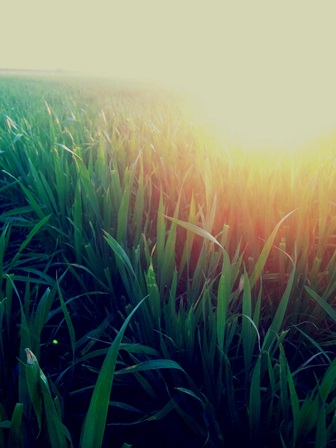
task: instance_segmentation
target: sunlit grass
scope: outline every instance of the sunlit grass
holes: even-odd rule
[[[124,440],[134,446],[240,446],[252,442],[257,446],[333,446],[336,428],[335,368],[336,204],[335,158],[332,137],[296,152],[248,151],[238,146],[224,145],[199,122],[181,96],[147,86],[65,79],[1,77],[0,82],[1,198],[0,277],[0,371],[2,387],[0,391],[0,445],[30,446],[38,440],[39,446],[89,446],[93,439],[103,446],[122,446]],[[104,417],[96,423],[97,406],[104,400]],[[26,348],[37,358],[26,366]],[[42,367],[33,378],[28,368],[38,366]],[[143,428],[150,429],[144,438]]]

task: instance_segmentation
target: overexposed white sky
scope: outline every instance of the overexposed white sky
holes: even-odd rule
[[[336,124],[336,64],[335,60],[336,28],[334,23],[336,15],[336,1],[330,0],[108,0],[2,0],[0,8],[0,68],[57,69],[96,73],[106,73],[116,77],[160,80],[184,87],[199,95],[208,118],[215,126],[220,127],[253,143],[272,143],[285,146],[294,145],[305,139],[327,131]]]

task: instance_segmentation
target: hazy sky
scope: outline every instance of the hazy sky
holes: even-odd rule
[[[332,0],[217,0],[109,0],[9,0],[1,2],[0,53],[0,68],[58,69],[93,72],[105,72],[117,77],[158,79],[182,85],[199,94],[211,121],[256,142],[271,141],[280,144],[295,143],[318,132],[327,130],[336,123],[336,65],[335,61],[336,29],[334,22],[336,15],[336,1]]]

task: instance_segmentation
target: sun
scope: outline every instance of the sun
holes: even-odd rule
[[[262,87],[255,84],[244,91],[238,84],[235,90],[239,95],[224,88],[222,84],[207,86],[198,85],[193,91],[193,95],[196,100],[195,112],[207,123],[214,134],[224,143],[233,145],[237,144],[251,150],[255,148],[269,150],[292,151],[326,136],[336,130],[336,117],[330,99],[333,92],[327,90],[318,94],[307,89],[307,94],[290,85],[283,85],[280,90]]]
[[[227,143],[239,144],[247,148],[262,148],[271,150],[292,151],[336,131],[336,91],[335,87],[336,67],[333,61],[333,43],[336,37],[335,28],[331,25],[332,10],[336,11],[336,6],[327,1],[322,8],[307,2],[292,4],[289,10],[286,2],[277,5],[259,1],[250,5],[244,4],[244,16],[239,7],[230,7],[221,17],[222,22],[210,23],[202,35],[202,40],[196,39],[190,49],[190,53],[199,56],[194,61],[191,69],[179,80],[186,90],[197,98],[198,111],[223,141]]]

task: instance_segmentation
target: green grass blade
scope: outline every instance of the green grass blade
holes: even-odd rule
[[[181,366],[176,362],[172,360],[166,359],[157,359],[153,360],[145,361],[144,362],[124,368],[114,372],[115,375],[129,374],[135,372],[152,370],[169,369],[176,369],[185,372]]]
[[[23,414],[23,404],[18,402],[15,406],[13,413],[11,422],[11,426],[9,434],[8,446],[12,448],[22,448],[23,446],[23,436],[21,426]]]
[[[152,263],[150,263],[149,267],[145,276],[145,277],[149,299],[146,304],[150,309],[153,320],[154,326],[158,325],[159,320],[161,315],[161,300],[160,296]]]
[[[47,215],[49,216],[46,216],[38,222],[30,232],[23,242],[20,246],[16,254],[11,261],[11,262],[8,267],[8,271],[16,264],[22,252],[28,245],[32,239],[47,222],[51,217],[51,215]]]
[[[332,319],[336,322],[336,311],[321,297],[314,291],[310,288],[307,286],[305,286],[306,291],[307,291],[312,298],[317,302]]]
[[[114,253],[117,259],[121,262],[123,266],[127,268],[127,270],[136,281],[136,275],[132,265],[124,249],[123,248],[111,235],[104,231],[105,236],[104,237],[108,244],[110,246]]]
[[[319,388],[320,394],[321,397],[324,403],[326,402],[329,396],[332,391],[335,391],[336,385],[336,358],[330,365],[327,370],[323,377],[322,381]]]
[[[259,355],[255,367],[254,366],[250,387],[249,401],[248,408],[249,428],[250,430],[251,440],[257,441],[258,440],[261,428],[260,424],[261,418],[261,397],[260,393],[261,381],[261,355]]]
[[[268,238],[265,244],[255,265],[250,279],[251,288],[253,288],[260,276],[266,263],[269,254],[273,244],[274,240],[279,229],[283,222],[298,209],[292,211],[282,218],[275,227],[271,234]]]
[[[224,256],[222,271],[219,283],[217,297],[217,311],[216,315],[217,319],[217,342],[219,347],[221,351],[223,350],[225,333],[227,315],[231,290],[231,266],[229,257],[226,251],[224,251]]]
[[[102,446],[106,423],[107,415],[115,369],[120,346],[124,333],[133,315],[145,300],[144,297],[132,311],[123,324],[111,346],[107,354],[100,370],[90,403],[88,412],[87,412],[82,429],[80,444],[81,448],[90,448],[94,447],[99,448]]]
[[[294,383],[292,374],[290,370],[289,366],[287,366],[287,378],[289,389],[290,398],[292,415],[293,424],[293,428],[292,441],[293,446],[296,446],[297,440],[299,423],[300,419],[300,409],[299,400]]]
[[[52,448],[69,448],[69,442],[71,447],[73,447],[71,440],[71,436],[69,432],[62,422],[55,403],[51,395],[48,383],[42,380],[41,381],[41,388],[43,396],[44,406],[50,444]]]
[[[166,219],[167,219],[193,233],[200,236],[205,239],[217,245],[224,251],[224,249],[220,243],[218,242],[216,238],[207,231],[193,224],[174,218],[164,215]]]
[[[246,271],[244,268],[244,286],[243,295],[242,312],[243,316],[242,323],[242,339],[244,356],[245,372],[245,380],[247,385],[249,378],[250,369],[254,350],[255,340],[255,333],[251,323],[252,319],[252,309],[251,290],[248,276]]]
[[[266,334],[262,346],[262,350],[268,350],[276,338],[281,328],[287,308],[295,276],[295,267],[294,267],[283,295],[279,304],[275,315],[272,321],[271,325]]]
[[[315,448],[323,448],[327,447],[327,442],[326,411],[325,402],[320,397],[319,404],[319,408],[318,412],[316,428],[315,443]]]
[[[42,397],[40,381],[40,369],[35,356],[30,350],[26,349],[27,358],[26,375],[27,386],[30,398],[33,405],[34,411],[37,419],[39,431],[40,434],[42,427]]]
[[[66,323],[68,328],[70,339],[72,354],[72,360],[74,361],[75,357],[76,343],[75,330],[68,310],[65,302],[60,288],[59,283],[57,283],[58,292],[59,298]]]

